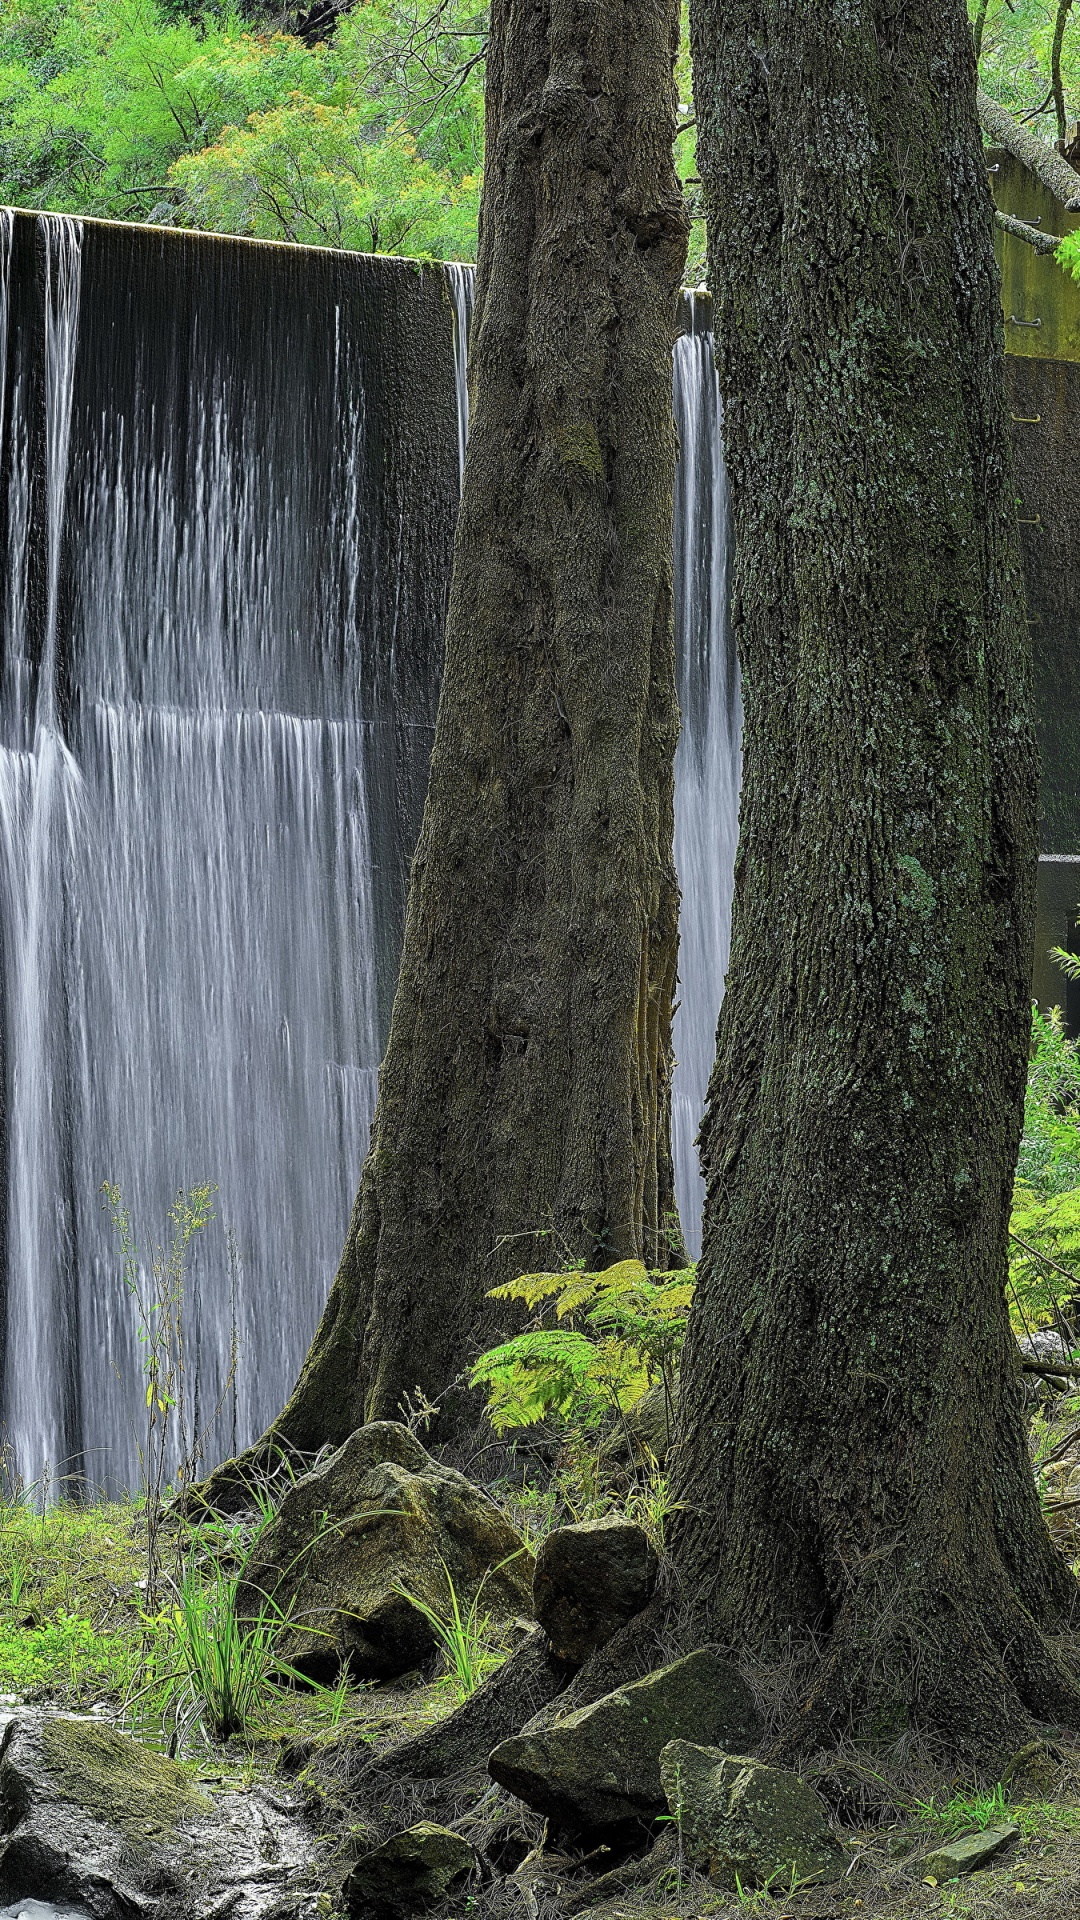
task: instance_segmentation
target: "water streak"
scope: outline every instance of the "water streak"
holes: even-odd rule
[[[458,425],[459,472],[463,482],[469,423],[469,400],[467,374],[468,349],[475,294],[475,267],[451,262],[446,269],[453,314],[453,341]]]
[[[741,767],[741,714],[737,662],[729,625],[727,598],[728,520],[720,396],[714,363],[710,303],[690,293],[684,297],[687,331],[677,340],[674,357],[674,409],[681,451],[676,474],[674,536],[676,639],[681,730],[676,762],[675,855],[681,886],[679,1002],[673,1027],[677,1066],[673,1086],[672,1125],[678,1206],[688,1249],[695,1258],[700,1249],[703,1190],[695,1144],[715,1049],[715,1031],[727,965]]]
[[[207,1457],[248,1441],[278,1411],[311,1338],[343,1240],[372,1115],[383,1030],[376,973],[386,974],[398,929],[378,925],[374,895],[397,900],[404,838],[400,731],[422,760],[441,622],[455,482],[453,384],[430,447],[381,413],[369,432],[367,379],[384,395],[396,362],[382,335],[431,323],[451,346],[441,293],[399,269],[378,282],[369,262],[302,264],[275,252],[81,227],[55,215],[0,223],[0,356],[3,574],[0,724],[0,870],[7,1275],[3,1417],[24,1482],[76,1468],[113,1490],[137,1485],[144,1391],[138,1308],[123,1286],[118,1248],[99,1196],[103,1180],[119,1184],[135,1225],[144,1285],[178,1188],[214,1183],[216,1218],[196,1242],[188,1286],[186,1408],[189,1425],[224,1401]],[[401,710],[387,722],[388,685]]]

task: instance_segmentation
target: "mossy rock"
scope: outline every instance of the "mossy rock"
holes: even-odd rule
[[[699,1650],[595,1701],[500,1743],[489,1756],[488,1770],[495,1780],[565,1830],[605,1831],[652,1819],[665,1808],[659,1756],[668,1743],[681,1737],[742,1750],[758,1735],[758,1718],[748,1689],[732,1665],[708,1650]]]
[[[244,1902],[245,1920],[253,1920],[247,1888],[265,1883],[268,1899],[285,1885],[304,1887],[312,1880],[314,1847],[301,1818],[260,1807],[257,1819],[249,1798],[226,1787],[214,1802],[196,1790],[183,1766],[117,1728],[101,1721],[25,1709],[8,1723],[0,1750],[0,1907],[31,1898],[92,1916],[92,1920],[131,1920],[132,1914],[153,1914],[155,1920],[193,1920],[223,1900],[231,1912]]]
[[[397,1920],[422,1911],[439,1901],[477,1865],[473,1848],[459,1833],[434,1823],[420,1822],[393,1835],[359,1860],[343,1887],[342,1901],[352,1920]]]
[[[676,1738],[660,1755],[660,1772],[668,1807],[677,1822],[681,1845],[687,1861],[726,1888],[776,1887],[781,1894],[794,1885],[836,1879],[843,1871],[848,1859],[831,1829],[827,1809],[817,1792],[796,1773],[764,1764],[744,1754],[734,1755]]]
[[[153,1850],[163,1836],[174,1836],[181,1824],[212,1813],[211,1803],[195,1789],[183,1768],[163,1754],[111,1727],[86,1720],[56,1717],[42,1723],[40,1738],[42,1754],[58,1794],[105,1824],[119,1828],[135,1846]]]
[[[450,1610],[450,1581],[463,1613],[480,1593],[480,1611],[497,1619],[531,1615],[533,1558],[501,1509],[462,1474],[434,1460],[406,1427],[394,1422],[376,1422],[359,1429],[334,1454],[288,1490],[274,1519],[260,1536],[244,1572],[237,1604],[248,1619],[267,1609],[281,1622],[276,1641],[283,1662],[316,1681],[332,1681],[343,1666],[360,1678],[387,1679],[401,1674],[429,1659],[437,1643],[432,1627],[408,1596],[414,1595],[444,1618]]]

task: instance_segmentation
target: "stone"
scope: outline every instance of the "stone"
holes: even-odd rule
[[[317,1896],[313,1842],[302,1823],[264,1805],[256,1794],[225,1791],[212,1799],[195,1789],[184,1767],[95,1716],[66,1716],[25,1708],[9,1720],[0,1743],[0,1908],[15,1906],[30,1919],[31,1901],[98,1920],[131,1920],[141,1914],[162,1920],[196,1920],[224,1902],[231,1920],[260,1920],[288,1888],[298,1913],[315,1915]]]
[[[826,1806],[814,1789],[796,1773],[764,1764],[752,1758],[674,1739],[660,1755],[660,1773],[668,1807],[678,1823],[685,1859],[723,1886],[762,1887],[773,1884],[784,1893],[794,1884],[837,1878],[847,1864],[844,1849],[832,1833]]]
[[[345,1911],[355,1920],[403,1920],[442,1899],[477,1863],[472,1846],[453,1830],[428,1822],[421,1822],[395,1834],[359,1860],[343,1886],[342,1898]]]
[[[1013,1823],[1007,1822],[962,1837],[938,1848],[920,1862],[920,1874],[940,1882],[973,1872],[985,1866],[1020,1835],[1020,1827]]]
[[[250,1619],[268,1604],[282,1620],[275,1641],[282,1663],[319,1682],[331,1682],[344,1667],[363,1680],[393,1678],[428,1660],[437,1645],[432,1627],[407,1595],[415,1595],[443,1617],[449,1612],[451,1579],[463,1613],[481,1590],[481,1611],[502,1619],[530,1615],[533,1560],[515,1529],[497,1505],[462,1474],[435,1461],[403,1424],[379,1421],[356,1430],[338,1450],[287,1489],[277,1513],[259,1537],[244,1571],[237,1602],[241,1616]]]
[[[501,1743],[491,1753],[487,1767],[493,1779],[564,1829],[605,1831],[652,1820],[665,1806],[659,1766],[661,1750],[676,1738],[688,1738],[741,1751],[757,1737],[759,1729],[751,1694],[734,1667],[714,1653],[702,1649],[571,1712]]]
[[[533,1610],[557,1658],[577,1667],[649,1603],[658,1573],[658,1558],[643,1529],[617,1514],[593,1521],[578,1523],[555,1530],[544,1539],[537,1556],[533,1584]]]

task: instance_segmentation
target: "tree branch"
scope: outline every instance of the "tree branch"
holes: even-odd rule
[[[1061,243],[1061,236],[1044,232],[1018,218],[996,210],[995,214],[996,222],[1003,230],[1022,240],[1033,248],[1037,254],[1050,254],[1055,252]]]
[[[1019,126],[1008,111],[993,100],[980,87],[977,97],[979,118],[983,128],[993,142],[1006,150],[1040,180],[1057,201],[1070,211],[1080,211],[1080,175],[1063,156],[1036,136]]]
[[[1058,0],[1051,55],[1052,90],[1055,108],[1059,141],[1064,144],[1066,133],[1066,125],[1064,91],[1061,67],[1062,48],[1067,18],[1074,0]]]
[[[973,26],[973,34],[976,62],[978,63],[981,57],[984,32],[989,0],[979,0],[979,6]]]

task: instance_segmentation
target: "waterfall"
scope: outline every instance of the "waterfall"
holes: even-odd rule
[[[728,523],[720,395],[714,363],[710,298],[689,292],[684,298],[685,331],[676,342],[674,357],[674,408],[680,451],[676,473],[674,527],[674,577],[677,669],[682,728],[676,758],[675,857],[681,886],[679,992],[673,1035],[677,1063],[672,1093],[672,1130],[678,1207],[688,1249],[694,1258],[700,1250],[703,1189],[695,1144],[715,1049],[715,1031],[727,965],[741,770],[741,713],[737,661],[727,616]]]
[[[367,1138],[400,934],[406,858],[415,834],[430,742],[459,474],[451,312],[441,271],[77,223],[10,215],[0,231],[1,345],[4,594],[0,724],[7,1283],[3,1421],[24,1483],[74,1470],[111,1489],[137,1485],[143,1388],[139,1317],[100,1192],[104,1180],[119,1185],[135,1226],[144,1285],[177,1190],[212,1182],[215,1218],[195,1242],[187,1286],[187,1419],[220,1415],[207,1443],[210,1460],[253,1437],[279,1409],[307,1348],[341,1249]],[[36,433],[44,432],[44,493],[36,481]],[[34,352],[32,328],[45,324],[45,355]]]
[[[475,268],[459,263],[450,263],[446,268],[454,318],[453,344],[458,428],[459,471],[463,483],[469,420],[469,400],[467,378],[468,343],[473,311],[475,287]]]
[[[3,1088],[3,1427],[24,1483],[72,1472],[113,1491],[137,1485],[144,1388],[140,1324],[100,1188],[117,1184],[133,1217],[144,1283],[177,1190],[212,1182],[215,1218],[195,1240],[187,1289],[187,1418],[209,1421],[208,1462],[254,1437],[277,1412],[304,1356],[341,1249],[367,1138],[396,974],[409,858],[420,820],[441,667],[444,609],[468,424],[466,365],[473,271],[41,216],[0,214],[0,1072]],[[674,1116],[679,1198],[688,1239],[695,1243],[701,1202],[694,1150],[723,979],[738,790],[739,694],[724,616],[726,505],[707,303],[690,297],[673,376],[681,450],[676,489],[675,567],[682,732],[677,768],[676,851],[684,899]]]

